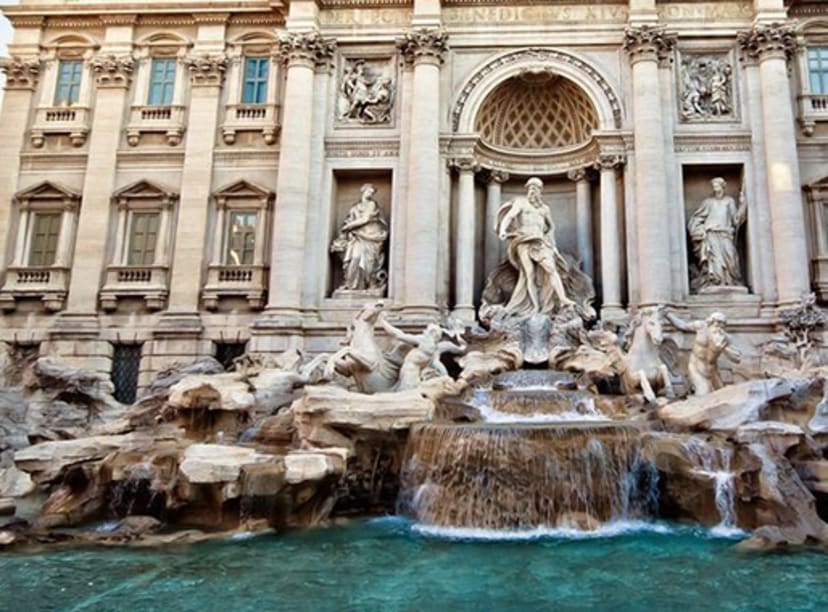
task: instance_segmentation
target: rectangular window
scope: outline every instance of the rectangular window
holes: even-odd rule
[[[82,78],[83,64],[83,60],[60,60],[58,67],[58,77],[55,98],[55,105],[73,104],[78,102],[79,98]]]
[[[269,58],[261,57],[248,57],[245,61],[244,83],[242,104],[265,104],[267,100],[267,90],[269,63]]]
[[[828,47],[808,48],[808,58],[810,81],[810,87],[811,93],[815,94],[828,95]]]
[[[113,344],[111,379],[115,388],[114,396],[117,401],[127,404],[133,403],[136,399],[142,349],[142,344]]]
[[[146,266],[154,263],[160,213],[132,213],[127,264],[131,266]]]
[[[56,255],[57,246],[61,223],[61,213],[35,213],[34,218],[31,239],[31,246],[29,256],[29,266],[50,266],[54,264]]]
[[[236,211],[229,214],[228,221],[228,232],[226,265],[251,265],[254,260],[254,254],[257,214],[253,211]]]
[[[177,59],[162,59],[154,58],[151,63],[151,68],[148,105],[155,106],[168,106],[172,104],[174,90],[176,77],[177,63]]]

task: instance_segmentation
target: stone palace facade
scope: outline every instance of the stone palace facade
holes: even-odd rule
[[[538,176],[554,222],[557,244],[595,281],[595,309],[604,320],[622,318],[635,307],[664,303],[695,317],[722,310],[734,334],[772,334],[779,310],[812,291],[828,300],[828,4],[813,0],[548,0],[544,2],[452,0],[149,0],[23,0],[3,10],[16,32],[4,64],[6,88],[0,121],[0,334],[11,359],[47,354],[102,372],[132,367],[139,386],[172,362],[210,354],[226,361],[244,350],[274,354],[292,346],[313,353],[335,349],[357,309],[382,298],[404,327],[414,328],[442,313],[473,321],[487,277],[505,256],[496,223],[501,203],[524,192],[527,179]]]

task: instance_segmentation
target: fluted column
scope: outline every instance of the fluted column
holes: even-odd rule
[[[637,259],[639,272],[640,300],[642,305],[668,302],[671,297],[671,276],[664,266],[669,266],[670,247],[668,215],[666,208],[669,204],[667,193],[665,160],[664,121],[659,82],[659,58],[670,52],[675,45],[675,38],[660,27],[643,25],[628,28],[625,33],[624,47],[630,56],[632,66],[633,116],[635,159],[635,214],[637,234]]]
[[[474,284],[475,272],[474,268],[475,254],[475,191],[474,183],[477,167],[474,160],[470,158],[452,160],[452,165],[458,170],[458,197],[455,251],[455,302],[454,313],[460,320],[473,322],[475,318],[474,299]]]
[[[617,198],[617,180],[616,169],[623,161],[622,157],[615,155],[600,155],[595,167],[600,171],[600,226],[601,278],[603,301],[601,309],[601,318],[606,320],[608,315],[618,314],[622,311],[621,296],[621,273],[622,241]]]
[[[227,62],[226,56],[220,53],[191,55],[183,59],[190,77],[189,127],[185,139],[185,152],[175,245],[173,253],[167,317],[172,328],[198,325],[199,302],[202,279],[201,271],[208,224],[208,215],[213,176],[213,155],[221,89],[224,79]]]
[[[576,183],[576,250],[581,261],[583,270],[591,277],[593,276],[592,222],[591,215],[591,190],[586,169],[579,169],[568,172],[568,179]]]
[[[774,249],[774,256],[779,302],[784,303],[796,302],[810,289],[807,248],[805,238],[805,224],[796,140],[796,129],[786,60],[794,53],[796,45],[793,29],[785,24],[755,25],[751,31],[739,33],[739,45],[745,53],[758,59],[762,107],[762,131],[764,138],[768,197]]]
[[[502,184],[509,180],[509,173],[494,170],[489,173],[486,192],[485,230],[484,249],[484,260],[485,264],[484,275],[488,276],[501,262],[501,242],[498,237],[497,228],[497,213],[501,205],[502,197]]]
[[[305,264],[306,220],[310,203],[310,186],[309,169],[311,165],[314,87],[314,76],[317,65],[329,62],[335,48],[334,41],[323,37],[315,31],[300,33],[287,33],[280,38],[280,51],[286,66],[286,73],[276,201],[272,229],[269,293],[267,308],[270,314],[297,316],[301,313],[302,292]]]
[[[409,312],[434,313],[438,307],[437,300],[439,276],[440,178],[441,173],[439,143],[440,117],[440,68],[443,56],[447,49],[447,34],[439,29],[420,28],[409,31],[397,43],[403,58],[413,64],[411,115],[412,132],[410,138],[407,205],[405,209],[406,218],[403,305]]]
[[[75,246],[67,303],[67,314],[93,315],[96,311],[99,282],[105,263],[105,249],[112,197],[115,185],[116,171],[116,154],[120,139],[125,107],[133,70],[134,62],[131,56],[100,55],[92,60],[91,65],[95,77],[96,89],[93,120],[90,132],[89,147]]]

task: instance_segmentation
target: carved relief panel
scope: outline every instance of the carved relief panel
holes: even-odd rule
[[[678,80],[679,91],[678,100],[680,121],[688,123],[701,122],[737,121],[734,65],[731,54],[682,53],[680,57]]]
[[[393,122],[397,83],[396,67],[391,58],[367,58],[347,57],[342,59],[339,71],[336,105],[336,121],[339,126],[391,126]]]

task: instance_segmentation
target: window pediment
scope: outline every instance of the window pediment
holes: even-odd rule
[[[29,205],[37,203],[68,203],[77,204],[81,198],[81,194],[61,184],[50,181],[43,181],[16,193],[14,199],[19,203]]]
[[[220,205],[225,205],[234,201],[249,205],[253,202],[257,203],[262,206],[267,206],[272,200],[274,196],[273,192],[261,186],[246,180],[241,180],[223,187],[214,193],[214,197]]]
[[[144,202],[170,203],[178,198],[178,194],[169,189],[155,182],[143,179],[134,183],[127,185],[114,193],[113,198],[117,203],[127,205],[134,203]]]

